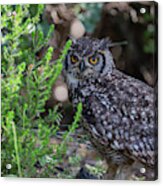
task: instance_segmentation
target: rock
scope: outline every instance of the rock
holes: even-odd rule
[[[83,36],[85,32],[85,28],[81,21],[77,19],[74,19],[72,23],[71,22],[70,32],[71,36],[77,39]]]

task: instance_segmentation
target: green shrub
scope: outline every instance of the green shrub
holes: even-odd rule
[[[49,110],[49,114],[45,117],[41,117],[41,113],[45,111],[45,102],[48,100],[51,93],[51,89],[62,69],[62,62],[71,44],[71,40],[67,42],[61,55],[55,64],[50,63],[51,57],[52,59],[53,48],[48,46],[47,42],[50,38],[52,33],[54,30],[53,26],[50,26],[47,34],[44,33],[40,23],[40,18],[44,10],[44,5],[18,5],[14,6],[10,5],[2,5],[1,9],[2,51],[2,73],[1,77],[2,91],[2,115],[1,119],[2,127],[2,132],[1,136],[2,142],[2,151],[1,155],[2,163],[2,176],[35,177],[54,177],[51,170],[54,170],[54,166],[61,161],[61,154],[66,153],[66,142],[70,139],[70,135],[76,128],[80,118],[82,107],[80,103],[78,106],[78,110],[74,122],[66,132],[63,137],[63,142],[57,146],[50,144],[50,138],[56,136],[62,116],[56,104],[53,109]],[[36,54],[42,47],[46,47],[47,49],[44,56],[40,59],[38,59]],[[38,161],[44,168],[41,173],[38,172],[36,166]],[[57,149],[56,154],[52,153],[55,147]],[[11,163],[11,167],[5,167]]]

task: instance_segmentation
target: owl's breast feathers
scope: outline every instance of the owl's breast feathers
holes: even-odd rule
[[[156,162],[157,142],[157,126],[155,110],[155,102],[154,90],[150,87],[144,83],[136,79],[130,77],[122,73],[117,70],[114,70],[111,75],[100,78],[97,80],[88,79],[80,83],[78,88],[72,94],[72,101],[76,103],[81,100],[83,104],[83,116],[87,124],[84,126],[91,136],[93,142],[97,147],[100,152],[100,149],[105,149],[105,153],[111,150],[119,152],[134,160],[137,160],[149,166],[154,166]]]

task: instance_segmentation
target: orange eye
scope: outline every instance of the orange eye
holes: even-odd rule
[[[89,58],[89,63],[93,64],[93,65],[97,64],[97,63],[99,59],[98,57],[93,56]]]
[[[77,63],[78,61],[78,57],[74,55],[71,55],[71,62],[73,63]]]

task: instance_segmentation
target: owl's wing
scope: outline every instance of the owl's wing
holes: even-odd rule
[[[87,96],[83,102],[83,113],[84,117],[88,124],[87,128],[101,144],[109,145],[115,150],[126,153],[126,155],[152,166],[155,164],[155,158],[157,138],[156,137],[157,133],[154,109],[153,104],[154,100],[153,96],[150,91],[146,90],[149,87],[143,87],[146,85],[139,82],[134,79],[128,80],[127,84],[120,79],[119,82],[113,82],[112,86],[111,84],[107,85],[101,87],[96,85],[96,87],[92,93]],[[115,83],[117,84],[115,87]]]

